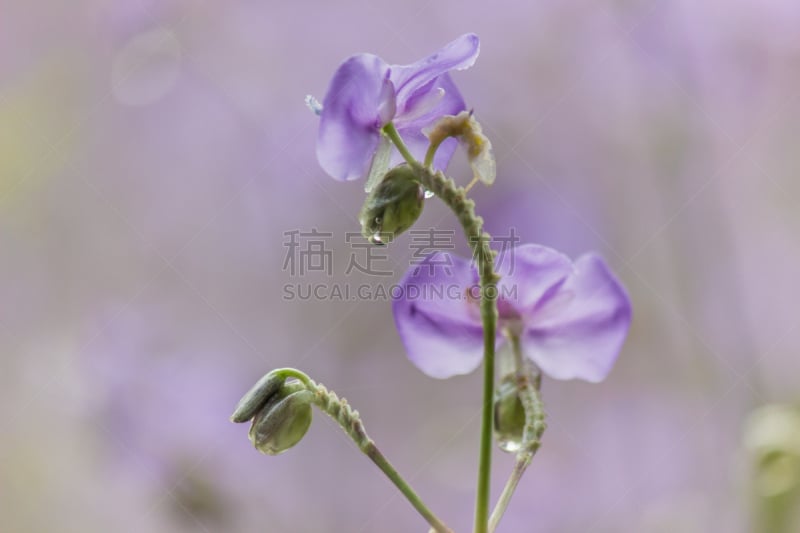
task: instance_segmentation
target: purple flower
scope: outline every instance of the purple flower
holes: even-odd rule
[[[449,76],[448,71],[465,69],[474,64],[479,52],[479,38],[473,34],[465,34],[450,43],[434,54],[410,65],[389,65],[380,58],[371,54],[354,55],[343,62],[334,75],[323,101],[317,144],[317,157],[323,169],[335,179],[348,181],[366,177],[381,139],[381,128],[392,121],[412,153],[420,160],[427,149],[428,141],[422,131],[443,115],[456,115],[465,109],[463,98]],[[444,169],[457,144],[450,138],[438,151],[434,163],[435,168]],[[400,162],[399,154],[393,154],[394,163]]]
[[[625,290],[600,257],[588,253],[574,262],[559,252],[540,245],[523,245],[506,252],[498,261],[497,271],[502,277],[498,285],[498,345],[502,340],[501,331],[509,329],[520,334],[523,352],[546,374],[555,379],[581,379],[597,383],[606,377],[617,357],[631,321],[631,306]],[[480,293],[478,274],[471,261],[437,251],[407,272],[400,284],[403,293],[392,302],[395,322],[410,359],[418,368],[431,377],[442,378],[469,373],[479,366],[483,355],[482,328],[479,305]]]

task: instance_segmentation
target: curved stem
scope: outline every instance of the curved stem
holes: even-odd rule
[[[304,384],[309,390],[313,390],[316,385],[312,379],[309,376],[303,372],[294,368],[287,367],[283,368],[275,369],[272,373],[280,376],[284,378],[294,378],[298,380]]]
[[[506,332],[511,347],[514,359],[517,390],[525,412],[525,424],[523,432],[521,449],[517,454],[514,468],[492,513],[489,523],[489,531],[494,532],[509,504],[512,496],[526,470],[540,446],[542,436],[546,428],[544,405],[540,395],[541,376],[538,372],[532,373],[522,354],[519,333]]]
[[[466,197],[465,191],[440,172],[433,172],[417,163],[414,167],[422,185],[444,201],[457,216],[464,230],[478,264],[481,288],[481,300],[480,307],[484,338],[484,366],[482,415],[474,529],[475,533],[486,533],[488,529],[493,419],[494,373],[497,310],[496,309],[496,285],[498,277],[494,271],[494,254],[489,246],[490,238],[488,233],[483,232],[483,220],[474,213],[474,202]]]
[[[482,415],[474,529],[474,533],[488,533],[493,417],[494,380],[496,329],[497,316],[496,299],[497,295],[496,284],[499,278],[494,271],[494,254],[489,245],[491,236],[483,230],[483,219],[476,215],[474,202],[466,196],[466,191],[439,171],[434,172],[430,167],[428,160],[432,160],[436,147],[429,148],[424,166],[413,158],[393,124],[389,123],[383,129],[415,172],[422,186],[436,195],[453,211],[461,224],[478,265],[481,289],[480,309],[484,336],[484,365]]]
[[[442,138],[439,142],[435,143],[431,142],[426,153],[423,164],[427,168],[431,168],[432,166],[435,154],[444,138]]]
[[[316,406],[336,421],[364,454],[378,466],[420,514],[431,526],[436,533],[452,533],[451,529],[447,526],[426,506],[422,500],[412,488],[402,477],[378,448],[372,439],[368,436],[358,413],[348,405],[347,401],[338,397],[334,392],[315,382],[303,374],[306,379],[299,378],[314,395],[313,401]]]

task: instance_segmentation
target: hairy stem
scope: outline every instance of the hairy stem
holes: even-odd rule
[[[522,353],[519,334],[515,332],[506,332],[514,355],[516,387],[525,413],[525,425],[523,431],[521,447],[517,454],[515,465],[509,478],[492,513],[489,524],[489,531],[494,532],[507,508],[516,489],[523,475],[541,444],[541,439],[546,427],[544,405],[540,395],[541,375],[537,372],[532,372],[525,360]]]
[[[496,285],[498,278],[494,271],[494,254],[489,246],[490,238],[488,233],[483,232],[483,220],[475,214],[473,201],[467,198],[464,189],[456,186],[454,182],[439,172],[433,172],[416,163],[415,169],[422,185],[444,201],[457,216],[464,230],[478,264],[481,287],[481,298],[480,307],[484,338],[484,366],[482,415],[474,529],[475,533],[486,533],[488,529],[492,441],[496,323],[497,319],[496,300]]]
[[[488,533],[493,417],[494,375],[495,345],[497,316],[496,299],[497,295],[496,284],[499,278],[494,270],[494,253],[490,247],[491,236],[483,230],[483,219],[475,214],[475,203],[467,197],[465,189],[459,187],[449,178],[439,171],[434,172],[430,167],[437,147],[432,145],[425,158],[425,165],[421,165],[410,153],[393,124],[385,125],[384,130],[416,174],[423,187],[437,196],[451,209],[458,219],[464,231],[478,265],[481,288],[481,298],[480,307],[484,339],[484,367],[482,413],[479,460],[474,529],[474,533]]]
[[[452,533],[451,529],[432,512],[382,453],[371,438],[367,434],[358,412],[351,407],[345,399],[338,397],[335,393],[316,383],[306,377],[305,385],[314,395],[314,404],[338,423],[349,437],[353,440],[360,450],[376,464],[400,491],[417,511],[431,526],[436,533]]]
[[[467,197],[464,189],[456,186],[454,182],[439,172],[433,172],[416,163],[415,168],[422,185],[444,201],[456,215],[464,230],[478,264],[481,288],[481,299],[480,306],[484,340],[484,366],[482,415],[474,529],[474,533],[488,533],[493,417],[493,412],[496,324],[497,320],[496,297],[496,284],[499,278],[494,271],[494,253],[489,247],[490,235],[483,231],[483,220],[475,214],[473,201]]]

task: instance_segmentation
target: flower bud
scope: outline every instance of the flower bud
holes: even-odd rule
[[[525,410],[519,395],[515,374],[511,373],[506,375],[499,384],[496,390],[494,402],[494,433],[499,447],[504,451],[513,453],[519,450],[522,445],[525,422]]]
[[[230,419],[235,423],[242,423],[251,420],[258,412],[271,396],[280,390],[285,380],[285,377],[273,370],[264,376],[242,397]]]
[[[304,384],[297,382],[290,382],[282,385],[277,392],[271,395],[253,419],[249,433],[249,437],[254,446],[263,453],[270,455],[277,455],[296,445],[304,436],[312,422],[312,407],[313,393],[305,388]]]
[[[417,179],[413,170],[408,165],[401,165],[390,170],[383,178],[381,182],[370,191],[361,212],[359,219],[362,226],[362,235],[374,244],[387,244],[397,236],[412,226],[419,217],[422,211],[424,199],[424,190]]]

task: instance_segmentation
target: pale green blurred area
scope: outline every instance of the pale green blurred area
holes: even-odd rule
[[[774,425],[744,424],[753,410],[767,404],[799,405],[800,169],[800,7],[795,1],[555,1],[467,4],[450,0],[405,2],[87,1],[4,1],[0,7],[0,531],[19,532],[308,532],[425,531],[423,522],[365,458],[321,415],[299,446],[279,457],[261,457],[247,442],[246,429],[226,421],[240,394],[274,366],[297,366],[345,397],[361,412],[371,435],[437,512],[459,532],[470,530],[476,464],[480,376],[438,382],[418,373],[404,357],[387,302],[283,301],[283,286],[299,280],[284,269],[287,230],[333,232],[333,279],[316,272],[300,282],[384,283],[388,280],[344,274],[350,252],[343,235],[360,230],[356,218],[364,196],[361,183],[337,184],[320,170],[314,156],[316,119],[302,104],[307,92],[321,97],[337,64],[351,53],[373,51],[394,64],[415,61],[463,32],[474,31],[483,39],[478,64],[454,77],[496,149],[498,182],[473,194],[490,231],[560,248],[574,258],[590,248],[603,254],[628,289],[635,309],[631,335],[611,376],[600,385],[544,380],[549,429],[499,531],[518,532],[797,532],[798,460],[790,438],[765,446],[746,446],[754,432],[775,435]],[[400,278],[412,253],[407,235],[389,248],[391,281]],[[456,228],[445,207],[429,201],[417,227]],[[513,461],[498,452],[493,484],[497,495]],[[466,183],[469,167],[460,159],[450,169]],[[776,423],[793,436],[791,415]]]

